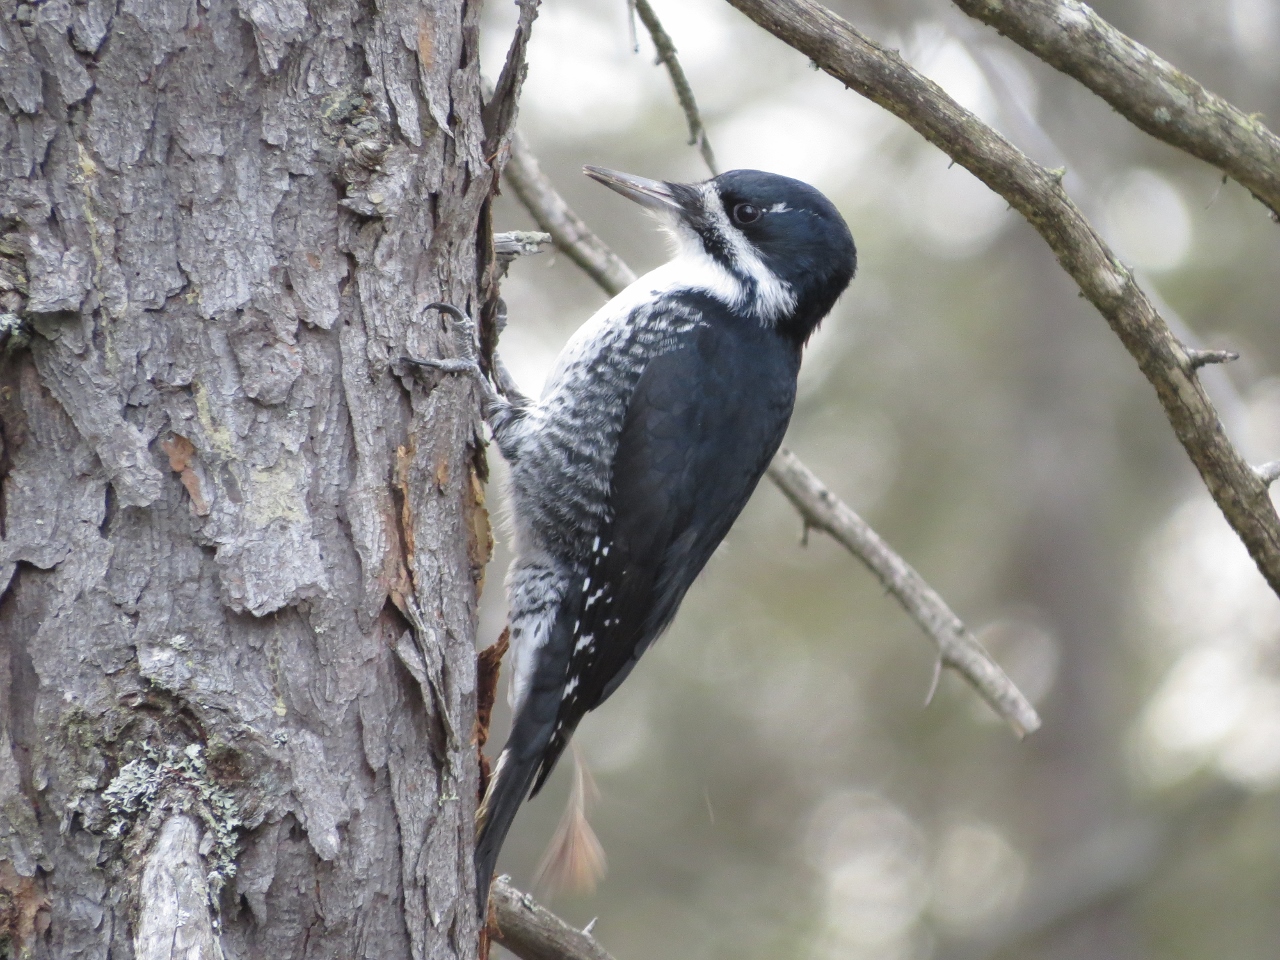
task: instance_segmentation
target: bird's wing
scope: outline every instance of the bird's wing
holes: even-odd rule
[[[574,585],[578,603],[562,608],[561,636],[573,641],[553,740],[545,753],[533,790],[538,790],[581,717],[608,697],[673,618],[685,593],[740,513],[781,441],[793,404],[798,355],[763,341],[772,334],[763,330],[741,331],[716,323],[699,325],[683,337],[682,345],[649,361],[629,402],[613,467],[608,523],[594,542],[582,582]]]

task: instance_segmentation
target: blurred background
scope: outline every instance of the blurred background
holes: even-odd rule
[[[1005,203],[903,124],[833,80],[719,0],[653,0],[691,78],[721,167],[760,167],[813,182],[843,210],[860,249],[860,274],[808,350],[788,445],[926,575],[1043,712],[1044,728],[1020,743],[963,682],[949,673],[927,709],[934,647],[853,558],[819,534],[803,546],[800,518],[766,480],[690,594],[673,627],[608,703],[585,720],[577,737],[601,788],[592,819],[609,856],[609,875],[593,895],[554,897],[551,908],[579,926],[598,916],[596,935],[619,960],[728,958],[1234,960],[1280,957],[1280,607],[1201,486],[1137,367],[1035,234]],[[1190,344],[1241,351],[1242,360],[1203,376],[1235,440],[1252,463],[1280,457],[1280,229],[1240,186],[1132,128],[1094,96],[940,0],[871,0],[830,4],[873,38],[893,48],[1044,165],[1067,168],[1066,186]],[[579,174],[584,162],[670,180],[707,176],[645,31],[629,27],[625,0],[547,1],[535,27],[520,123],[547,173],[579,213],[639,272],[663,262],[665,243],[638,209]],[[1279,0],[1115,0],[1095,4],[1100,14],[1241,107],[1280,123]],[[501,350],[524,389],[537,392],[564,340],[606,297],[564,257],[547,254],[517,262],[503,290],[512,315]],[[569,791],[569,762],[517,821],[499,867],[526,890]],[[497,76],[516,9],[498,0],[485,13],[485,72]],[[491,643],[505,622],[501,581],[510,556],[502,543],[489,572],[480,642]],[[497,206],[497,229],[532,228],[532,220],[507,196]]]

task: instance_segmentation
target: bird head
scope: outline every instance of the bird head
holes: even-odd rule
[[[677,258],[687,260],[691,269],[713,275],[715,281],[701,284],[740,308],[802,343],[807,340],[850,282],[856,269],[856,249],[848,227],[834,205],[817,189],[799,180],[757,170],[733,170],[702,182],[689,184],[658,181],[593,166],[585,166],[587,175],[652,211],[667,226],[676,240]]]

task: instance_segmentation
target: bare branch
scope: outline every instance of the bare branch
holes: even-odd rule
[[[647,0],[632,0],[632,5],[649,33],[657,52],[657,62],[665,66],[671,79],[678,101],[685,115],[690,134],[689,144],[698,146],[705,163],[713,176],[718,175],[719,170],[690,85],[676,54],[676,49],[673,42],[662,26],[655,12]]]
[[[781,451],[768,470],[768,475],[799,511],[806,524],[827,531],[869,567],[938,646],[943,662],[965,677],[1020,737],[1041,726],[1036,710],[987,654],[936,592],[848,506],[842,503],[793,453]],[[507,174],[519,168],[528,179],[515,190],[541,228],[552,234],[558,247],[580,265],[609,293],[614,295],[635,278],[635,274],[600,241],[572,211],[541,172],[521,138],[517,134]],[[609,269],[592,269],[608,264]]]
[[[540,253],[543,247],[552,243],[552,237],[548,233],[532,231],[509,231],[493,233],[493,245],[495,265],[495,274],[498,281],[504,279],[512,262],[519,257]],[[505,307],[496,311],[495,319],[499,335],[505,327]]]
[[[1264,485],[1269,486],[1280,478],[1280,460],[1273,460],[1255,469],[1255,473]]]
[[[1197,370],[1204,366],[1212,364],[1221,364],[1238,360],[1239,356],[1238,352],[1223,350],[1207,350],[1188,348],[1186,352],[1188,360],[1188,366],[1190,370]]]
[[[1128,270],[1110,250],[1062,188],[1059,177],[1034,162],[891,51],[880,47],[838,16],[810,0],[728,0],[758,24],[817,63],[826,72],[893,113],[1002,196],[1040,232],[1062,265],[1111,326],[1153,387],[1176,434],[1213,497],[1273,590],[1280,594],[1280,519],[1261,479],[1229,441],[1216,410],[1188,363],[1187,353]]]
[[[1255,116],[1247,115],[1102,19],[1086,4],[1077,0],[952,0],[966,14],[994,28],[1058,70],[1078,80],[1141,130],[1221,169],[1254,194],[1280,221],[1280,139]]]
[[[510,159],[504,171],[518,198],[531,213],[541,229],[551,234],[556,245],[592,278],[595,282],[613,296],[635,279],[635,275],[587,226],[568,206],[543,174],[527,143],[517,130],[512,140]]]
[[[956,670],[973,684],[985,701],[1022,736],[1037,729],[1041,722],[1034,708],[933,588],[874,531],[855,511],[842,502],[789,450],[782,449],[768,468],[768,474],[810,525],[831,535],[862,561],[936,643],[943,664]]]
[[[614,960],[588,932],[575,929],[534,901],[532,897],[513,888],[506,877],[499,877],[491,888],[489,934],[492,939],[524,960]]]

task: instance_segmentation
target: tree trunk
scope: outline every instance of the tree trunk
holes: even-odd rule
[[[481,112],[476,4],[458,0],[122,0],[49,0],[37,6],[0,0],[0,315],[11,334],[0,374],[0,956],[69,957],[475,957],[471,853],[477,773],[473,744],[476,601],[489,546],[475,399],[466,377],[415,374],[402,359],[452,353],[451,336],[425,304],[442,299],[479,313],[490,259],[486,210],[493,178]]]

